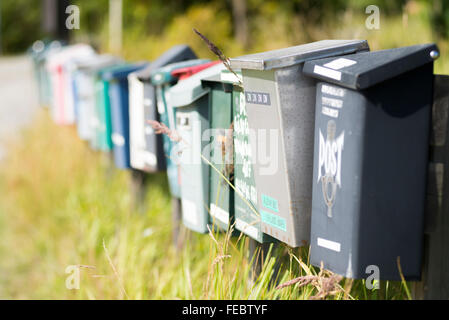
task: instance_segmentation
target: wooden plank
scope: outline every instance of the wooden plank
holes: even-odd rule
[[[420,282],[416,282],[412,284],[413,299],[449,299],[449,132],[448,128],[449,100],[449,76],[439,75],[435,75],[434,84],[434,100],[432,114],[432,127],[430,145],[431,143],[429,158],[429,172],[427,192],[427,202],[425,222],[425,232],[423,266],[422,278]]]

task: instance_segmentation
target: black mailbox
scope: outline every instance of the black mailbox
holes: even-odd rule
[[[381,280],[399,280],[398,256],[403,274],[408,280],[419,279],[421,273],[423,230],[431,109],[433,97],[433,62],[439,55],[437,45],[427,44],[309,61],[305,63],[303,72],[307,75],[324,81],[317,84],[315,126],[311,237],[311,264],[318,266],[323,262],[325,268],[350,278],[366,278],[371,272],[373,266],[377,266]]]

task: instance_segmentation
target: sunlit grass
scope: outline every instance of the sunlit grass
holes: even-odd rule
[[[177,252],[171,242],[170,201],[166,178],[163,173],[150,176],[146,199],[147,207],[143,215],[133,211],[129,185],[130,179],[128,172],[114,169],[106,155],[91,151],[76,135],[74,128],[58,127],[53,124],[43,110],[34,125],[24,132],[21,143],[11,146],[7,157],[0,167],[0,236],[2,240],[0,250],[0,298],[75,299],[309,299],[319,291],[312,284],[301,288],[296,285],[277,290],[277,285],[300,276],[317,274],[320,270],[309,266],[307,249],[289,249],[282,244],[266,258],[261,274],[254,281],[250,281],[252,257],[248,257],[248,240],[245,236],[229,238],[224,232],[204,235],[187,232],[182,250]],[[327,298],[358,298],[365,299],[378,297],[378,291],[365,290],[361,281],[355,281],[352,288],[343,280],[338,293]],[[66,277],[65,268],[70,265],[80,265],[81,282],[79,290],[68,290],[65,285]],[[404,298],[404,293],[398,284],[390,284],[389,298]]]

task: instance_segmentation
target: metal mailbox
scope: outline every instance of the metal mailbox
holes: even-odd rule
[[[71,124],[75,122],[74,106],[73,101],[73,91],[71,73],[66,69],[67,64],[75,59],[79,59],[83,57],[92,56],[96,54],[93,48],[85,44],[77,44],[64,47],[48,56],[47,62],[47,66],[51,81],[53,98],[52,96],[51,112],[53,120],[58,124],[62,125]]]
[[[108,82],[108,89],[110,102],[111,118],[111,125],[112,131],[111,138],[113,145],[113,152],[115,165],[119,168],[124,169],[130,168],[129,139],[129,92],[128,75],[147,66],[149,63],[137,63],[135,64],[128,64],[109,71],[103,74],[103,79]]]
[[[96,55],[76,62],[74,67],[75,69],[73,76],[73,83],[75,114],[78,136],[79,134],[80,139],[90,141],[94,138],[95,130],[92,120],[96,118],[95,113],[95,76],[97,71],[103,68],[121,63],[120,59],[110,55]]]
[[[366,41],[352,40],[325,40],[299,46],[259,53],[231,59],[231,67],[242,70],[246,110],[248,118],[255,183],[257,187],[257,205],[262,223],[262,231],[295,248],[308,243],[310,236],[311,195],[313,152],[314,110],[315,100],[315,80],[305,77],[302,72],[302,66],[305,61],[318,58],[348,54],[370,49]]]
[[[401,280],[396,258],[399,257],[403,275],[408,279],[418,279],[421,273],[424,214],[428,160],[430,120],[433,95],[433,61],[439,54],[436,45],[429,44],[350,55],[340,58],[330,58],[306,62],[303,73],[323,81],[317,84],[313,185],[311,248],[311,263],[318,266],[322,260],[325,268],[350,278],[366,278],[370,266],[377,266],[381,280]]]
[[[162,137],[155,134],[147,120],[159,120],[156,105],[156,96],[154,87],[151,81],[151,75],[153,71],[169,64],[181,61],[196,59],[196,55],[188,45],[177,45],[164,53],[147,67],[139,71],[131,73],[128,77],[130,94],[130,163],[133,168],[148,172],[162,171],[166,169],[166,163],[162,145]]]
[[[209,88],[209,113],[210,139],[210,162],[214,165],[215,169],[209,166],[209,175],[210,179],[209,188],[209,207],[210,221],[215,225],[226,231],[234,221],[234,192],[230,185],[223,177],[224,176],[229,182],[234,183],[234,179],[233,128],[233,85],[239,80],[232,74],[228,75],[227,70],[223,70],[220,75],[215,76],[208,78],[202,80],[203,87]],[[216,170],[220,170],[219,174]]]
[[[209,222],[209,165],[202,159],[201,155],[209,159],[209,154],[202,151],[209,143],[209,139],[205,134],[205,130],[209,129],[209,89],[202,86],[201,80],[219,74],[224,67],[220,62],[195,74],[188,78],[180,81],[169,90],[169,98],[171,105],[175,108],[176,124],[176,129],[178,133],[182,138],[179,151],[180,152],[179,171],[181,183],[181,191],[182,219],[185,226],[192,230],[202,233],[208,233],[207,226]],[[189,73],[189,69],[183,71]]]

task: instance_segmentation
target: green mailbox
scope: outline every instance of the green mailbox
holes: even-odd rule
[[[95,80],[95,108],[91,122],[94,133],[90,142],[91,147],[96,150],[107,151],[112,151],[113,145],[111,136],[112,134],[111,115],[109,95],[109,80],[103,79],[103,75],[107,73],[119,69],[127,64],[122,63],[117,65],[104,68],[98,70]]]
[[[172,130],[175,130],[175,119],[174,110],[167,98],[167,94],[172,86],[176,84],[178,80],[178,76],[176,74],[172,74],[176,69],[198,66],[204,65],[210,62],[210,60],[204,59],[194,59],[185,61],[172,63],[155,70],[151,73],[151,84],[155,87],[158,113],[161,123],[162,123]],[[174,143],[168,136],[164,135],[163,138],[163,151],[166,157],[166,161],[167,173],[170,191],[173,197],[180,199],[181,195],[178,173],[178,165],[172,160],[171,153]]]
[[[245,97],[243,87],[235,81],[232,92],[233,135],[234,141],[233,149],[234,151],[234,171],[233,182],[237,192],[234,197],[234,210],[235,228],[259,243],[264,243],[275,242],[276,240],[262,231],[262,225],[260,215],[257,204],[257,191],[252,164],[248,122],[245,104]],[[222,79],[235,79],[235,76],[226,70],[222,72]]]
[[[201,80],[215,75],[219,75],[224,66],[220,63],[195,74],[184,80],[180,80],[177,85],[173,86],[170,90],[169,95],[170,102],[175,109],[176,123],[176,129],[182,138],[178,148],[180,155],[180,174],[181,186],[182,219],[185,226],[190,229],[202,233],[207,233],[209,221],[209,164],[205,162],[202,156],[208,159],[210,155],[206,151],[209,144],[209,136],[206,130],[209,129],[209,89],[202,86]]]
[[[202,80],[203,87],[210,89],[209,98],[210,151],[210,162],[215,167],[209,167],[210,174],[209,194],[210,210],[211,222],[221,229],[226,230],[234,223],[234,191],[228,182],[233,183],[234,170],[233,147],[233,83],[238,81],[237,77],[229,72],[231,76],[222,76],[228,70],[223,70],[221,74],[208,78]]]

